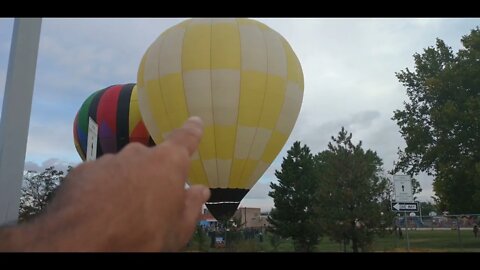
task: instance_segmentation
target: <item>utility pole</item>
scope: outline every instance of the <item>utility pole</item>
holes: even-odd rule
[[[18,215],[25,158],[28,134],[35,75],[42,19],[40,18],[15,18],[14,22],[6,81],[0,125],[0,225],[17,221]]]

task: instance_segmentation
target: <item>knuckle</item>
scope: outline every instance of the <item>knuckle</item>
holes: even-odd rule
[[[201,131],[197,129],[193,128],[182,128],[182,132],[184,132],[184,134],[191,138],[197,139],[196,138],[200,137],[200,135]]]
[[[165,151],[169,159],[176,163],[183,163],[189,160],[189,156],[187,150],[183,147],[170,143],[167,143]]]
[[[187,165],[190,159],[188,152],[185,148],[177,145],[177,144],[167,141],[157,146],[155,153],[155,159],[162,163],[167,163],[172,165],[170,166],[179,166],[183,168],[186,163]]]

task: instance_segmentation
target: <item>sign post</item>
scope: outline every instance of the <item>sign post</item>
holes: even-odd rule
[[[405,228],[406,233],[407,245],[407,252],[409,252],[409,246],[410,248],[409,239],[408,229],[407,222],[407,215],[406,213],[408,212],[404,212],[404,216]]]
[[[409,246],[410,248],[408,229],[407,214],[405,213],[410,212],[417,211],[418,207],[418,203],[414,202],[412,185],[411,176],[405,175],[394,175],[393,178],[394,184],[395,198],[395,202],[392,202],[392,210],[397,211],[404,211],[404,216],[405,228],[407,243],[407,252],[409,252]]]

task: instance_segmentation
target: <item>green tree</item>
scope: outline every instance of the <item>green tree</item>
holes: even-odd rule
[[[197,225],[194,233],[190,242],[189,241],[189,246],[196,250],[196,251],[200,251],[204,252],[209,250],[208,249],[209,239],[207,234],[201,225]]]
[[[19,223],[30,219],[40,213],[51,200],[54,195],[56,190],[64,179],[64,172],[55,170],[56,169],[52,166],[45,169],[41,174],[34,171],[29,171],[24,174],[24,179],[21,190],[20,206],[19,211]],[[71,167],[67,170],[70,171]]]
[[[297,140],[293,145],[289,151],[287,157],[283,157],[283,162],[281,166],[281,171],[276,170],[275,174],[278,179],[278,185],[272,182],[269,186],[273,189],[268,195],[274,199],[275,208],[271,212],[268,218],[271,225],[270,230],[274,233],[284,238],[291,237],[294,243],[294,247],[295,251],[302,251],[309,252],[314,250],[315,246],[319,242],[320,233],[317,220],[313,210],[316,201],[315,196],[313,191],[316,190],[318,183],[315,170],[313,157],[307,145],[302,146]]]
[[[437,39],[435,47],[424,49],[423,54],[414,54],[415,70],[406,69],[395,74],[400,82],[405,86],[409,102],[405,102],[403,110],[396,110],[392,119],[396,121],[400,128],[400,132],[406,142],[406,148],[398,150],[399,158],[394,171],[401,171],[413,175],[423,171],[434,176],[434,190],[438,200],[438,206],[453,213],[466,213],[478,211],[480,203],[480,69],[480,31],[478,27],[461,39],[464,48],[459,50],[456,55],[442,40]]]
[[[412,178],[412,192],[414,196],[414,200],[418,199],[417,198],[415,195],[421,192],[422,192],[422,190],[421,186],[419,182],[416,178],[412,177],[411,180]]]
[[[353,252],[366,251],[372,243],[374,235],[383,235],[393,219],[393,215],[389,208],[389,202],[391,190],[391,186],[382,168],[382,161],[375,152],[363,149],[361,141],[355,146],[351,140],[352,136],[343,127],[336,138],[332,137],[333,142],[328,143],[328,149],[315,156],[320,182],[317,193],[319,201],[316,210],[324,229],[331,239],[339,243],[343,243],[346,251],[346,244],[350,242]]]
[[[279,250],[278,249],[280,245],[282,240],[280,236],[272,233],[268,235],[270,243],[270,244],[275,252]]]
[[[430,212],[441,213],[438,208],[437,205],[431,202],[420,202],[420,206],[422,214],[422,216],[428,216]]]

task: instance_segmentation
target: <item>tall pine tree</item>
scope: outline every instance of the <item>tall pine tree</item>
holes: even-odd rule
[[[351,140],[352,136],[343,127],[336,138],[332,137],[333,142],[328,143],[328,149],[315,156],[316,166],[318,170],[320,182],[317,193],[319,202],[315,210],[327,235],[333,240],[344,244],[345,250],[347,243],[351,243],[352,251],[367,250],[372,241],[375,234],[383,234],[387,226],[391,224],[392,217],[388,207],[390,192],[388,179],[383,175],[382,162],[375,152],[363,149],[361,142],[354,146]]]
[[[289,151],[287,157],[283,157],[283,162],[281,166],[281,171],[276,170],[275,174],[278,179],[278,184],[273,183],[269,184],[272,190],[269,194],[274,200],[275,208],[270,212],[269,221],[272,226],[272,232],[283,237],[291,237],[294,243],[294,247],[295,251],[313,251],[319,240],[320,232],[317,219],[314,214],[313,207],[316,201],[314,193],[318,185],[313,157],[309,149],[305,144],[303,148],[298,140],[293,145]]]

